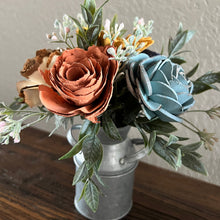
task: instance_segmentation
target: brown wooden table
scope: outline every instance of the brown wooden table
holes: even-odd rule
[[[48,138],[47,133],[33,128],[28,128],[22,134],[22,140],[21,144],[12,144],[0,147],[0,220],[61,220],[83,220],[84,218],[78,214],[73,205],[74,189],[71,185],[74,172],[74,166],[71,159],[62,161],[57,161],[58,157],[68,151],[70,147],[64,137],[55,136]],[[132,220],[162,220],[167,219],[201,220],[205,219],[209,220],[216,219],[220,220],[220,187],[206,183],[165,170],[146,164],[140,163],[136,171],[136,174],[133,199],[134,203],[131,212],[123,219]]]

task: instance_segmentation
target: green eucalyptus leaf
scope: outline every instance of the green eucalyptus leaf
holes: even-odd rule
[[[4,102],[1,102],[0,104],[0,108],[5,108],[6,106]]]
[[[93,15],[92,14],[85,6],[81,5],[81,9],[83,17],[85,21],[88,25],[91,25],[93,22]]]
[[[176,136],[179,140],[180,141],[185,141],[190,139],[187,137]]]
[[[205,168],[199,159],[194,155],[190,153],[186,154],[185,153],[182,157],[182,164],[190,169],[192,169],[192,170],[205,175],[209,175],[208,174]]]
[[[187,152],[191,152],[195,151],[200,148],[203,144],[203,142],[201,141],[199,142],[193,143],[188,145],[182,146],[180,148],[184,153]]]
[[[84,30],[79,21],[76,19],[70,16],[69,16],[74,22],[77,26],[79,30],[79,33],[83,35],[84,37]]]
[[[86,35],[89,42],[92,43],[97,40],[99,33],[99,29],[101,28],[97,25],[94,25],[92,26],[87,30]]]
[[[183,53],[192,52],[189,50],[184,50],[177,52],[173,55],[175,56],[179,55]]]
[[[86,162],[84,161],[78,168],[74,176],[74,177],[72,185],[74,185],[82,180],[87,176],[88,176],[88,171],[86,166]]]
[[[84,3],[83,7],[84,6],[92,15],[95,13],[96,9],[96,5],[95,0],[85,0]]]
[[[99,25],[101,30],[102,22],[102,18],[103,14],[102,10],[103,6],[110,0],[106,0],[100,7],[98,10],[97,9],[94,15],[94,19],[93,24],[95,25]]]
[[[200,77],[195,81],[198,81],[203,82],[207,84],[220,83],[220,72],[213,72],[215,73],[211,72],[209,72],[205,74]]]
[[[165,147],[166,143],[166,141],[159,137],[157,137],[155,142],[154,147],[153,149],[155,153],[167,162],[173,167],[176,168],[176,161],[173,155],[168,149],[168,148]]]
[[[182,33],[183,31],[183,26],[181,22],[179,24],[178,30],[176,35],[178,35]]]
[[[86,181],[82,190],[80,197],[78,201],[79,201],[84,197],[86,188],[88,184],[88,181]]]
[[[193,69],[189,71],[186,75],[187,78],[189,78],[193,76],[196,72],[198,70],[199,64],[198,62],[195,66],[194,68],[193,66]]]
[[[83,144],[84,141],[86,141],[84,140],[90,136],[91,135],[86,134],[88,135],[86,135],[77,142],[71,149],[71,150],[61,157],[58,159],[61,160],[66,159],[72,157],[81,151]]]
[[[152,131],[150,134],[149,143],[149,150],[148,154],[149,156],[152,151],[156,140],[157,135],[156,131]]]
[[[99,183],[103,186],[105,186],[105,184],[102,180],[97,171],[94,171],[95,176]]]
[[[182,57],[176,56],[174,56],[169,59],[174,63],[181,65],[181,64],[186,63],[186,60]]]
[[[169,45],[169,52],[168,50],[169,56],[170,56],[180,50],[184,45],[186,41],[186,36],[187,38],[186,32],[182,32],[180,33],[172,40],[170,40]]]
[[[166,146],[171,146],[169,145],[174,144],[179,140],[178,137],[177,137],[174,135],[170,135],[167,143],[166,142]]]
[[[84,120],[84,122],[80,131],[79,138],[80,139],[86,135],[94,135],[98,133],[100,126],[100,124],[99,123],[95,124],[88,120]]]
[[[96,135],[89,135],[91,136],[86,136],[88,137],[84,140],[82,149],[84,156],[85,159],[87,164],[87,168],[89,169],[93,167],[94,168],[97,170],[99,167],[101,163],[103,154],[103,150],[102,145],[100,141]]]
[[[164,122],[160,120],[154,120],[149,122],[147,122],[143,124],[140,125],[145,129],[146,126],[146,130],[148,128],[152,131],[154,130],[167,133],[171,133],[177,130],[175,126],[168,122]]]
[[[84,196],[84,198],[87,204],[93,212],[96,212],[98,208],[99,200],[99,191],[96,185],[91,180],[87,182],[89,183],[87,184],[86,184]]]
[[[140,126],[137,122],[134,122],[135,127],[137,128],[141,135],[143,139],[145,147],[147,147],[148,143],[148,138],[146,134],[145,133],[145,132]]]
[[[213,89],[217,91],[219,91],[219,90],[216,86],[209,84],[199,81],[194,81],[193,84],[194,86],[192,94],[199,94],[208,90]]]
[[[196,152],[191,152],[189,153],[197,158],[201,158],[202,156],[202,155]]]
[[[193,37],[194,33],[194,31],[191,31],[188,30],[181,32],[176,35],[175,39],[172,40],[172,38],[169,42],[169,44],[168,51],[170,57],[173,53],[174,54],[181,49],[182,49],[183,46]]]
[[[181,150],[179,148],[176,150],[177,158],[176,166],[180,168],[182,164],[182,157]]]
[[[189,42],[191,40],[195,33],[195,31],[188,30],[187,32],[187,36],[185,44]]]
[[[103,129],[105,132],[111,139],[116,140],[122,140],[122,139],[116,126],[113,121],[109,115],[110,114],[105,113],[107,114],[103,114],[102,119],[102,125]]]
[[[85,39],[85,38],[78,34],[77,35],[77,43],[78,47],[83,49],[87,50],[89,46],[89,44]]]
[[[14,110],[18,110],[19,108],[19,110],[23,109],[24,106],[26,108],[28,106],[25,102],[24,104],[24,98],[16,97],[18,98],[15,98],[14,102],[12,102],[9,106],[10,109]],[[0,108],[4,107],[3,106],[0,102]]]
[[[179,149],[182,145],[177,143],[176,143],[172,144],[168,147],[175,150]]]
[[[169,38],[168,47],[168,54],[171,55],[172,49],[172,44],[173,38],[171,37]]]
[[[100,28],[101,30],[102,22],[103,14],[102,9],[98,9],[100,10],[97,10],[95,15],[94,16],[93,25],[98,25]]]

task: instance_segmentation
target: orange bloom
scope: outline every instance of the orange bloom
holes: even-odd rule
[[[79,115],[83,116],[94,123],[98,122],[97,117],[103,113],[107,108],[113,92],[113,82],[118,70],[118,62],[114,60],[109,60],[109,56],[107,53],[108,46],[104,47],[90,46],[87,51],[79,48],[64,51],[61,56],[59,56],[51,69],[42,73],[45,80],[51,87],[43,85],[39,85],[40,96],[40,100],[47,109],[56,114],[67,117]]]
[[[142,37],[136,44],[136,48],[137,48],[142,44],[144,45],[140,48],[136,50],[140,53],[146,49],[154,43],[154,39],[153,41],[151,37]],[[110,39],[108,38],[103,39],[105,38],[103,38],[104,34],[104,31],[101,31],[101,32],[98,39],[98,45],[101,46],[105,46],[110,45]],[[125,44],[122,38],[121,37],[117,37],[114,41],[113,45],[117,48],[121,45],[122,45],[122,49],[125,48]],[[134,37],[133,45],[135,45],[135,40],[136,38]],[[126,38],[127,41],[128,39],[131,35],[128,35]]]
[[[154,43],[154,39],[153,41],[151,37],[143,37],[137,42],[136,47],[137,48],[142,44],[144,45],[140,48],[136,50],[140,53],[146,49]],[[134,37],[133,45],[135,45],[135,42],[136,38]],[[128,39],[131,35],[128,35],[126,38],[127,41]]]
[[[110,40],[109,38],[105,38],[105,40],[103,37],[105,33],[104,31],[101,31],[100,36],[99,34],[97,45],[100,46],[110,46],[111,41]],[[118,37],[117,37],[114,42],[113,45],[113,46],[117,48],[122,44],[124,49],[125,45],[122,38]]]

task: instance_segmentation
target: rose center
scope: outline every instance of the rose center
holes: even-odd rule
[[[72,67],[68,69],[66,73],[66,76],[67,80],[71,81],[75,81],[79,79],[85,75],[85,71],[80,67]]]

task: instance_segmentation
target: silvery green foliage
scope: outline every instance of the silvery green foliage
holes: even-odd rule
[[[74,123],[74,118],[72,117],[65,117],[58,115],[54,114],[54,119],[55,127],[52,131],[49,136],[51,136],[58,128],[63,127],[65,129],[66,129]]]
[[[73,43],[71,39],[72,39],[74,34],[75,34],[76,29],[76,25],[75,24],[69,16],[65,14],[63,17],[63,20],[61,21],[57,19],[56,19],[54,23],[54,27],[58,33],[54,32],[52,34],[48,34],[46,35],[48,40],[50,40],[51,43],[63,43],[67,45],[67,47],[71,48],[75,48],[74,47]]]
[[[158,55],[159,56],[150,57],[143,53],[131,58],[128,65],[126,77],[128,87],[132,94],[137,97],[142,107],[143,112],[149,120],[158,117],[163,121],[172,122],[181,122],[182,120],[178,116],[189,108],[194,105],[194,100],[192,96],[193,86],[190,80],[185,79],[183,68],[178,65],[171,62],[171,60],[164,56]]]
[[[14,143],[19,143],[20,141],[20,132],[24,129],[44,119],[48,119],[51,117],[52,113],[44,110],[43,108],[39,108],[40,112],[38,112],[30,110],[24,110],[28,107],[27,106],[26,104],[22,102],[24,100],[21,98],[16,98],[14,102],[10,105],[9,106],[4,103],[0,103],[0,144],[9,144],[9,141],[11,137],[14,141]],[[32,118],[33,116],[34,118],[31,122],[24,124],[23,124],[27,119]],[[20,119],[15,119],[18,115]]]
[[[121,36],[122,32],[124,29],[124,23],[121,23],[120,25],[116,23],[114,26],[115,27],[112,27],[109,19],[107,19],[105,25],[104,33],[105,31],[105,33],[103,37],[104,39],[108,38],[110,41],[110,45],[113,45],[114,41],[119,37]]]
[[[138,17],[135,17],[134,22],[134,35],[137,36],[138,40],[143,37],[147,37],[152,33],[153,27],[153,22],[154,24],[153,20],[148,21],[148,22],[146,25],[143,18],[139,19]]]
[[[98,8],[96,8],[96,5],[95,0],[85,0],[83,5],[81,5],[82,16],[78,17],[77,19],[73,17],[69,16],[75,24],[77,28],[76,37],[77,35],[77,43],[78,47],[87,50],[89,46],[96,45],[97,43],[98,37],[102,27],[103,7],[109,0],[107,0]]]
[[[11,137],[14,141],[14,143],[19,143],[20,141],[20,136],[21,128],[22,126],[21,121],[17,121],[10,118],[11,117],[6,117],[3,122],[0,117],[0,143],[5,145],[9,144],[9,140]]]
[[[107,50],[108,54],[110,54],[112,57],[108,59],[113,59],[118,61],[121,62],[126,62],[129,58],[133,56],[138,55],[138,51],[137,53],[135,46],[131,45],[128,44],[127,41],[123,41],[125,42],[127,46],[126,45],[125,49],[122,49],[122,45],[119,46],[115,52],[115,49],[113,48],[112,47]]]

